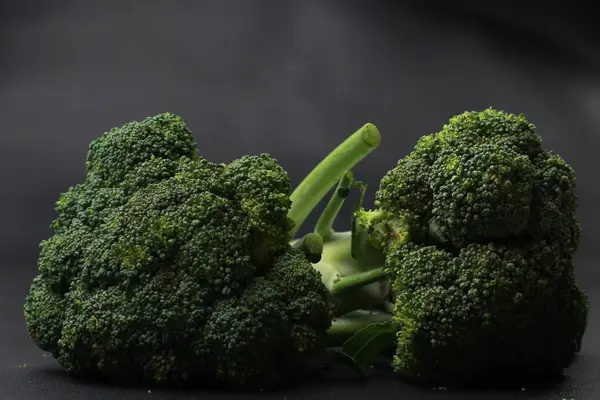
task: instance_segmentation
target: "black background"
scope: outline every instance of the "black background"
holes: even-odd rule
[[[546,147],[559,153],[577,170],[583,235],[578,258],[578,280],[591,299],[590,321],[581,356],[557,388],[454,393],[414,388],[379,375],[367,383],[320,382],[292,391],[270,395],[277,399],[310,398],[336,399],[344,397],[490,399],[520,398],[585,400],[600,398],[599,286],[596,262],[600,231],[595,209],[600,199],[597,167],[600,119],[600,42],[593,28],[594,13],[579,6],[576,10],[524,2],[512,7],[503,2],[452,1],[391,2],[381,1],[223,1],[5,1],[0,1],[0,203],[2,211],[0,237],[0,399],[130,399],[157,398],[197,399],[226,394],[197,392],[172,393],[91,385],[69,379],[28,340],[22,315],[22,303],[34,273],[39,241],[47,237],[55,200],[69,186],[82,180],[88,143],[108,129],[168,110],[182,116],[194,133],[202,154],[213,161],[226,162],[241,155],[268,152],[280,160],[295,184],[332,148],[367,121],[375,123],[383,134],[382,146],[354,170],[360,179],[370,182],[369,201],[380,177],[426,133],[437,131],[453,114],[490,107],[527,115],[543,136]],[[338,229],[349,227],[341,220]]]

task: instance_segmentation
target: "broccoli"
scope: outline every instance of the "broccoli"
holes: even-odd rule
[[[294,190],[285,169],[269,154],[245,155],[227,164],[212,163],[200,155],[193,137],[181,118],[168,112],[110,130],[89,145],[85,181],[68,189],[58,198],[52,236],[41,243],[37,270],[24,306],[28,331],[33,341],[74,375],[93,375],[126,382],[156,382],[169,385],[216,384],[265,387],[283,379],[329,346],[342,346],[341,359],[362,370],[381,354],[393,355],[391,366],[400,377],[445,386],[497,378],[534,378],[562,372],[580,350],[587,322],[588,298],[575,282],[573,258],[578,248],[580,229],[575,215],[578,203],[574,170],[558,155],[544,149],[535,127],[526,118],[491,109],[454,116],[438,133],[427,135],[380,180],[373,210],[362,207],[367,185],[355,179],[351,169],[380,145],[380,133],[373,124],[365,124],[323,159]],[[358,189],[349,233],[332,229],[345,201]],[[308,216],[337,183],[312,233],[295,238]]]
[[[179,116],[165,113],[110,130],[89,145],[85,181],[62,194],[56,204],[57,218],[52,222],[53,236],[41,242],[38,269],[23,307],[30,337],[40,348],[51,353],[63,368],[75,376],[96,376],[122,382],[155,382],[167,385],[216,384],[268,387],[288,374],[295,374],[300,362],[324,348],[336,305],[343,304],[336,296],[371,281],[354,278],[325,285],[309,260],[318,261],[322,244],[319,236],[309,235],[294,248],[290,243],[294,227],[291,183],[285,170],[270,155],[244,156],[227,164],[213,163],[200,156],[192,134]],[[364,156],[378,143],[363,141],[364,128],[347,141]],[[342,165],[327,178],[336,181],[357,159],[347,157]],[[296,196],[296,205],[314,201]]]
[[[466,112],[450,119],[440,132],[422,137],[411,153],[402,158],[381,180],[375,196],[375,209],[368,210],[361,207],[366,185],[354,181],[352,173],[344,175],[314,229],[324,238],[321,260],[313,266],[325,276],[371,276],[373,283],[352,294],[355,301],[349,315],[337,318],[330,329],[337,338],[345,337],[344,352],[364,367],[377,355],[387,351],[394,353],[392,367],[398,375],[414,381],[449,386],[506,378],[533,379],[560,373],[572,363],[581,345],[586,326],[588,304],[586,295],[575,282],[573,258],[578,247],[580,231],[576,216],[577,202],[575,172],[560,156],[544,149],[536,127],[522,115],[515,115],[490,108],[480,112]],[[331,228],[343,201],[352,187],[362,187],[349,232],[336,232]],[[314,177],[328,172],[317,167],[306,179],[310,182]],[[377,312],[355,314],[360,306]]]

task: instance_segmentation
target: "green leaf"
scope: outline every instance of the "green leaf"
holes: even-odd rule
[[[349,339],[343,345],[343,353],[354,360],[355,364],[365,371],[382,353],[386,349],[393,346],[396,339],[397,327],[395,323],[391,322],[376,323],[372,324],[358,331]]]
[[[355,372],[362,378],[368,378],[365,370],[359,366],[353,358],[342,352],[335,352],[331,355],[333,355],[333,360],[340,364],[348,367]]]

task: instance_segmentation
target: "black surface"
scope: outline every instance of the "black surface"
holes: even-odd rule
[[[0,338],[0,400],[27,400],[32,399],[55,400],[85,399],[90,400],[110,399],[119,400],[165,399],[172,400],[239,399],[263,398],[283,400],[308,399],[348,399],[375,398],[379,400],[398,399],[423,400],[427,399],[506,400],[514,398],[523,399],[558,400],[568,399],[579,400],[594,400],[600,398],[600,309],[598,286],[588,291],[593,301],[590,317],[590,323],[584,342],[584,348],[576,363],[567,371],[562,381],[516,387],[512,386],[486,390],[452,391],[441,388],[419,388],[397,381],[381,365],[374,369],[369,381],[358,381],[344,370],[334,371],[324,378],[306,383],[298,387],[271,393],[228,393],[221,391],[188,390],[184,391],[161,390],[145,387],[131,388],[111,387],[104,384],[81,382],[66,375],[52,358],[46,356],[29,342],[24,326],[16,309],[16,301],[6,297],[22,295],[22,288],[27,283],[21,280],[10,285],[2,284],[0,297],[3,305],[10,304],[8,326],[4,327],[4,318]],[[587,268],[590,264],[580,264],[580,268]]]
[[[551,389],[522,388],[459,393],[417,388],[394,381],[381,371],[369,382],[350,384],[331,380],[310,384],[294,390],[261,396],[280,399],[309,398],[322,399],[377,397],[381,399],[503,399],[516,398],[593,400],[600,397],[600,288],[596,254],[599,247],[600,225],[595,210],[600,200],[597,160],[600,122],[600,53],[591,11],[549,7],[492,8],[475,1],[452,2],[452,8],[442,8],[443,2],[420,2],[420,7],[381,1],[109,1],[105,2],[16,0],[0,2],[0,170],[2,222],[0,246],[0,399],[166,399],[249,398],[253,396],[205,392],[171,392],[116,388],[75,381],[65,376],[51,358],[45,357],[27,338],[22,312],[23,299],[35,270],[38,242],[49,235],[48,223],[53,219],[53,204],[61,191],[81,180],[88,143],[109,128],[167,110],[182,115],[194,132],[203,154],[214,161],[226,161],[246,153],[270,152],[281,161],[295,183],[345,136],[369,120],[380,128],[384,142],[378,150],[355,170],[358,176],[376,186],[379,177],[413,146],[419,136],[439,129],[450,116],[469,109],[498,108],[526,114],[539,128],[547,147],[560,153],[577,170],[583,235],[578,258],[578,280],[590,296],[592,307],[583,352],[562,383]]]

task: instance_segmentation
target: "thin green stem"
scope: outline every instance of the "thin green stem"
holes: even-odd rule
[[[350,232],[334,232],[329,239],[324,243],[322,257],[319,263],[313,264],[313,268],[321,274],[321,279],[330,293],[337,292],[337,294],[331,294],[331,300],[336,306],[336,315],[341,315],[357,309],[376,309],[383,308],[383,304],[388,296],[388,290],[385,279],[369,283],[374,274],[379,274],[378,272],[362,275],[363,273],[372,269],[382,267],[382,263],[373,264],[367,261],[360,262],[351,257],[351,241],[352,237]],[[344,288],[349,282],[353,283]]]
[[[380,267],[345,277],[340,278],[333,286],[330,291],[331,294],[336,295],[342,294],[354,289],[361,288],[370,284],[387,279],[387,276],[382,267]]]
[[[391,313],[380,311],[356,310],[333,320],[332,325],[327,332],[328,336],[328,346],[341,346],[345,341],[351,337],[358,331],[374,323],[381,323],[390,321],[392,317]]]
[[[352,185],[354,178],[352,171],[348,171],[340,180],[337,187],[328,203],[319,218],[315,227],[315,232],[321,236],[326,241],[334,233],[333,224],[349,193],[350,186]]]
[[[305,220],[315,207],[327,193],[342,177],[348,171],[364,158],[380,144],[381,139],[379,131],[373,124],[367,123],[343,142],[321,161],[304,179],[296,188],[291,195],[292,205],[287,215],[293,222],[292,236],[298,231]]]

